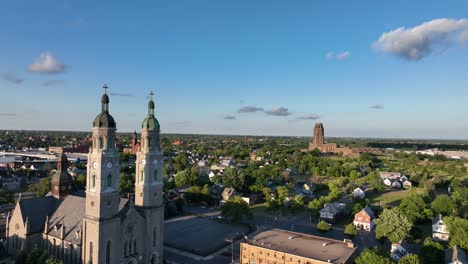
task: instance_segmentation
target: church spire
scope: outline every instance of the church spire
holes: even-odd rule
[[[154,93],[152,90],[149,95],[150,96],[150,100],[148,104],[148,116],[154,116],[154,112],[155,106],[153,99]]]
[[[109,113],[109,98],[107,94],[107,90],[108,88],[107,84],[104,84],[103,88],[104,90],[104,94],[103,94],[101,99],[102,107],[101,113],[95,118],[93,125],[95,127],[104,127],[115,128],[116,124],[113,118]]]
[[[109,98],[107,94],[107,90],[108,88],[107,84],[104,84],[103,89],[104,89],[104,93],[101,100],[102,106],[102,113],[108,113],[109,111]]]

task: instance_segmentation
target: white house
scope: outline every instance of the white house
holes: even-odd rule
[[[406,248],[406,244],[407,244],[405,240],[404,240],[397,243],[393,243],[391,246],[391,252],[390,250],[391,257],[393,260],[398,261],[403,257],[409,254],[408,250]]]
[[[392,181],[390,179],[386,178],[383,180],[384,185],[389,187],[392,186]]]
[[[439,215],[435,217],[432,222],[432,230],[433,238],[434,240],[447,241],[449,240],[450,236],[445,223],[443,220],[443,216]]]
[[[366,194],[364,190],[358,187],[359,188],[356,188],[353,192],[353,196],[356,198],[361,199],[361,200],[365,198]]]

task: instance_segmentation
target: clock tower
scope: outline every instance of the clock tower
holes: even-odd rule
[[[140,144],[140,148],[136,155],[135,203],[135,205],[142,213],[146,220],[146,233],[150,237],[146,240],[150,242],[145,250],[146,263],[162,263],[163,220],[164,214],[163,195],[163,153],[160,147],[160,125],[154,114],[155,104],[153,100],[153,91],[150,94],[150,100],[148,104],[148,116],[143,120]]]
[[[119,252],[118,247],[119,241],[114,241],[113,236],[108,236],[120,229],[120,218],[118,217],[119,203],[119,175],[120,171],[119,158],[119,153],[116,147],[116,124],[113,117],[109,113],[109,98],[106,92],[108,87],[105,85],[101,101],[102,105],[101,113],[96,117],[93,123],[93,127],[92,146],[88,155],[86,197],[85,218],[83,222],[83,259],[87,264],[110,263],[114,263],[111,258],[118,257]]]

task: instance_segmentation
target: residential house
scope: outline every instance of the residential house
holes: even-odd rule
[[[334,202],[332,203],[326,204],[322,210],[320,210],[320,219],[329,222],[334,222],[339,219],[340,219],[345,216],[348,210],[347,205],[343,203]]]
[[[231,198],[235,196],[239,196],[240,194],[233,188],[225,188],[223,192],[222,193],[222,199],[221,203],[225,203],[226,202]]]
[[[463,250],[456,246],[452,247],[454,248],[450,248],[445,251],[445,262],[443,263],[450,264],[468,264],[468,262],[465,254]]]
[[[398,243],[394,243],[391,245],[391,249],[390,254],[392,259],[396,261],[398,261],[403,257],[409,254],[408,250],[407,249],[407,242],[404,240]]]
[[[412,182],[408,180],[407,180],[403,182],[403,187],[407,189],[413,188],[412,187]]]
[[[442,215],[439,215],[435,217],[432,222],[432,229],[433,239],[436,240],[444,241],[448,241],[450,237],[449,233],[447,229],[447,226],[443,220],[443,219]]]
[[[386,178],[386,179],[383,180],[384,185],[390,187],[392,186],[392,181],[391,180]]]
[[[382,180],[386,179],[393,180],[391,181],[396,180],[401,178],[401,173],[397,172],[380,172],[380,177]]]
[[[402,188],[402,183],[400,181],[396,180],[392,182],[391,187],[396,188]]]
[[[353,192],[353,196],[358,199],[362,199],[361,200],[365,198],[366,194],[364,190],[361,188],[360,187],[356,188]]]
[[[354,221],[353,223],[357,230],[372,231],[375,226],[375,215],[371,208],[366,206],[365,208],[355,215]]]

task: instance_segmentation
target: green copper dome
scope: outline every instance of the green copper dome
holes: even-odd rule
[[[154,111],[155,105],[153,100],[151,99],[148,104],[148,115],[144,120],[142,124],[142,129],[155,130],[159,131],[160,129],[160,125],[158,121],[154,115]]]

